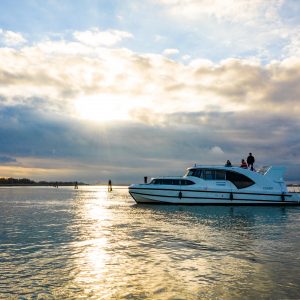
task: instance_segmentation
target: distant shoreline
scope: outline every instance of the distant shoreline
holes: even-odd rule
[[[72,184],[57,184],[59,185],[51,184],[0,184],[0,187],[19,186],[45,186],[49,187],[64,186],[73,186],[76,184],[74,183]],[[89,184],[78,184],[78,186],[89,186]]]
[[[0,182],[0,187],[4,187],[23,186],[33,186],[50,187],[54,187],[59,186],[57,187],[70,186],[74,186],[75,184],[76,183],[65,183],[51,184],[53,183],[45,184],[41,184],[37,183],[33,184],[1,184]],[[91,184],[83,183],[79,183],[76,185],[81,186],[100,186],[107,187],[107,184]],[[131,184],[115,184],[117,185],[113,185],[113,187],[126,187],[130,185]],[[300,184],[287,184],[287,187],[291,187],[300,188]]]
[[[56,187],[57,185],[51,184],[0,184],[0,187],[16,187],[20,186],[29,187]],[[84,183],[82,184],[78,184],[78,186],[96,186],[107,187],[107,184],[88,184]],[[115,184],[117,185],[113,185],[112,187],[128,187],[129,184]],[[72,183],[74,184],[58,184],[58,186],[59,187],[73,186],[76,184]]]

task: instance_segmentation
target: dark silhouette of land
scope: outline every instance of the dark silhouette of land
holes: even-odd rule
[[[77,186],[80,185],[89,185],[87,184],[82,182],[72,181],[37,181],[37,182],[27,178],[15,179],[17,178],[0,178],[0,186],[23,186],[27,185],[32,186],[56,186],[54,187],[61,186],[73,186],[77,184]]]

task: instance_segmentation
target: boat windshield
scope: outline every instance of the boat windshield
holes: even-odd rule
[[[223,170],[205,169],[190,169],[186,174],[186,176],[190,176],[197,177],[201,178],[205,180],[225,180],[226,178],[226,172]]]
[[[264,166],[262,167],[256,171],[262,175],[265,175],[270,168],[270,166]]]

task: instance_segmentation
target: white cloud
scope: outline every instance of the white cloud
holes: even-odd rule
[[[300,108],[297,104],[300,99],[299,83],[300,79],[300,58],[287,59],[273,62],[264,66],[256,59],[228,59],[217,63],[202,59],[194,60],[187,66],[160,55],[147,54],[143,55],[124,49],[102,48],[91,48],[80,43],[61,41],[49,41],[29,47],[25,47],[18,50],[5,48],[0,49],[0,79],[2,83],[0,93],[5,99],[5,105],[34,105],[38,108],[46,107],[53,111],[62,112],[67,111],[76,114],[75,101],[82,99],[99,99],[87,102],[91,105],[86,111],[85,116],[93,114],[93,120],[101,108],[102,99],[114,99],[114,105],[106,105],[106,112],[117,118],[118,114],[112,112],[118,106],[122,110],[122,114],[127,120],[130,116],[139,122],[166,124],[169,114],[219,111],[220,112],[244,112],[251,115],[258,109],[277,111],[290,114],[299,114]],[[294,107],[293,112],[289,110],[290,104]],[[200,120],[205,125],[205,117]],[[52,104],[47,106],[47,102]]]
[[[105,46],[111,47],[119,43],[124,39],[133,38],[132,34],[128,32],[116,30],[112,30],[101,31],[97,28],[92,28],[91,30],[85,31],[76,31],[73,35],[76,40],[86,45],[94,47]]]
[[[174,55],[179,54],[180,51],[178,49],[172,48],[167,48],[169,49],[165,49],[163,52],[163,55],[169,56],[173,56]]]
[[[242,153],[248,153],[250,142],[252,151],[266,164],[271,150],[273,159],[296,162],[300,142],[295,132],[299,132],[300,94],[300,58],[296,57],[279,60],[263,65],[256,59],[227,59],[216,63],[209,60],[197,59],[186,65],[177,62],[162,55],[136,53],[127,49],[101,47],[93,48],[78,42],[49,41],[17,49],[0,48],[0,129],[3,139],[14,136],[19,139],[8,139],[12,144],[2,144],[1,155],[14,158],[25,164],[27,153],[56,161],[61,158],[68,163],[66,177],[85,169],[97,179],[100,164],[104,176],[113,176],[112,166],[118,167],[123,164],[122,175],[125,179],[139,168],[141,173],[148,166],[154,172],[161,172],[161,161],[167,164],[166,170],[175,170],[174,164],[185,166],[187,162],[223,163],[228,159],[239,162]],[[27,160],[28,173],[38,172],[45,162]],[[39,171],[51,177],[50,161]],[[102,120],[108,121],[104,127]],[[79,167],[76,162],[83,163]]]
[[[194,41],[198,41],[198,47],[192,47],[189,54],[195,56],[194,53],[201,53],[204,58],[222,57],[231,56],[236,57],[255,56],[267,61],[292,55],[298,55],[298,44],[300,27],[296,24],[292,24],[286,11],[286,5],[289,0],[255,0],[251,1],[247,0],[166,0],[151,0],[162,5],[165,15],[170,23],[173,22],[177,27],[179,23],[186,31],[185,39],[189,45],[193,45]]]
[[[289,43],[284,47],[283,51],[283,55],[286,57],[296,56],[300,57],[300,33],[299,35],[300,30],[298,27],[296,32],[293,34],[291,36]]]
[[[154,41],[158,43],[166,40],[166,37],[156,34],[154,37]]]
[[[224,152],[220,146],[214,146],[210,149],[210,153],[216,155],[223,155],[224,153]]]
[[[191,59],[191,56],[186,54],[187,55],[183,55],[181,58],[186,61]]]
[[[21,33],[5,30],[0,29],[0,41],[2,40],[3,43],[7,46],[16,46],[24,44],[27,42],[25,38],[23,37]]]
[[[158,0],[153,0],[165,6],[171,15],[191,20],[198,20],[203,16],[213,16],[219,19],[226,19],[232,21],[244,21],[251,22],[255,19],[262,17],[269,20],[277,20],[278,16],[277,11],[284,1],[282,0],[271,0],[267,1],[263,0],[238,0],[240,1],[232,0]]]

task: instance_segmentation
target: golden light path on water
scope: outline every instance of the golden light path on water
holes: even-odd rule
[[[80,207],[80,213],[85,220],[93,222],[81,232],[82,236],[89,237],[88,241],[83,242],[79,247],[84,246],[84,251],[76,262],[79,271],[75,280],[78,284],[86,286],[85,291],[89,296],[96,295],[103,297],[132,298],[130,297],[142,298],[161,299],[162,295],[166,299],[189,298],[220,294],[224,297],[233,296],[232,286],[238,285],[242,282],[255,285],[263,291],[265,284],[269,282],[265,280],[263,284],[259,281],[260,264],[253,263],[255,254],[248,250],[246,254],[242,252],[245,245],[251,249],[251,234],[244,230],[237,241],[236,250],[228,255],[227,248],[235,245],[229,244],[231,231],[216,230],[208,224],[199,224],[197,220],[183,212],[183,218],[177,214],[166,217],[165,211],[144,209],[142,213],[140,209],[136,208],[132,211],[120,211],[113,194],[109,194],[104,190],[96,191],[91,200]],[[241,229],[248,224],[241,222]],[[212,255],[208,255],[209,251]]]
[[[10,189],[2,190],[0,201],[0,223],[2,230],[0,234],[0,266],[2,271],[0,275],[0,299],[18,298],[23,299],[255,299],[296,299],[299,294],[299,240],[296,233],[299,228],[299,208],[263,207],[258,208],[236,207],[205,207],[136,205],[128,194],[127,189],[114,188],[113,193],[108,193],[106,187],[92,187],[80,187],[78,191],[71,188],[52,188]],[[13,199],[9,205],[7,199]]]

